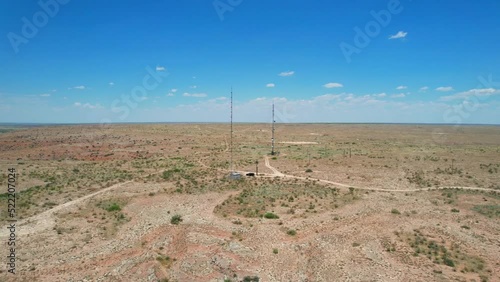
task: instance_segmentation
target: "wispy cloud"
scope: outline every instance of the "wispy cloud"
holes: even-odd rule
[[[464,100],[468,99],[472,97],[486,97],[500,94],[500,90],[499,89],[489,88],[485,88],[483,89],[473,89],[463,92],[458,93],[453,95],[445,96],[440,97],[440,100],[443,101]]]
[[[171,89],[170,92],[175,93],[179,90],[177,89]]]
[[[266,87],[269,88],[274,88],[275,86],[275,84],[273,83],[270,83],[266,84]]]
[[[387,96],[387,94],[385,93],[380,93],[378,94],[374,94],[371,96],[382,98]]]
[[[398,90],[402,90],[407,89],[407,86],[404,86],[402,85],[395,88]]]
[[[97,104],[93,105],[89,103],[85,103],[75,102],[74,105],[76,107],[84,109],[91,109],[91,110],[95,109],[99,109],[104,108],[99,104]]]
[[[221,101],[225,101],[229,98],[225,97],[221,96],[223,97],[216,97],[218,98],[208,100],[208,102],[212,103]]]
[[[448,86],[444,87],[439,87],[435,89],[436,91],[445,92],[453,91],[454,90],[451,86]]]
[[[284,77],[293,76],[295,72],[293,71],[285,71],[287,72],[282,72],[278,75]]]
[[[186,93],[188,92],[182,94],[184,95],[182,96],[187,97],[195,97],[200,98],[207,97],[207,94],[205,93]]]
[[[45,93],[40,95],[42,97],[50,97],[51,95],[52,94]]]
[[[110,87],[111,86],[114,86],[115,85],[114,82],[109,82]]]
[[[339,83],[333,82],[329,82],[331,83],[324,84],[323,87],[328,88],[339,88],[343,87],[343,85]]]
[[[399,31],[399,32],[395,34],[390,36],[389,39],[395,39],[404,38],[406,37],[408,33],[403,31]]]
[[[166,70],[165,67],[161,66],[156,66],[156,71],[165,71]]]
[[[74,89],[78,90],[82,90],[86,89],[86,87],[82,85],[78,86],[67,88],[70,90]]]
[[[422,87],[418,90],[421,92],[425,92],[430,88],[426,86]]]
[[[165,95],[168,97],[172,97],[176,95],[173,93],[169,93]]]
[[[402,98],[406,97],[406,94],[404,93],[401,93],[397,94],[391,95],[392,98]]]
[[[191,89],[196,89],[198,87],[195,85],[190,86]]]

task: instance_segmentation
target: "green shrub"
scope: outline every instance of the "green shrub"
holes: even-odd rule
[[[295,230],[291,229],[287,231],[287,234],[291,236],[295,236],[297,233]]]
[[[312,173],[313,172],[312,169],[308,168],[308,170],[307,168],[305,172],[308,173]]]
[[[107,206],[106,210],[109,212],[116,211],[120,211],[121,209],[121,207],[116,203],[111,204],[108,208]]]
[[[258,282],[260,281],[259,277],[255,276],[246,276],[243,278],[243,282]]]
[[[274,248],[273,251],[274,254],[278,254],[278,252],[279,252],[277,248]]]
[[[444,264],[448,266],[453,267],[455,266],[454,261],[447,257],[444,257],[443,260]]]
[[[279,216],[273,213],[269,212],[267,212],[264,216],[265,218],[270,219],[278,219],[279,217]]]
[[[454,208],[450,210],[452,211],[450,212],[453,212],[458,213],[459,211],[459,210]]]
[[[177,214],[171,217],[171,224],[173,224],[177,225],[183,221],[182,217],[180,217],[182,216]]]
[[[394,208],[391,210],[392,215],[393,214],[399,214],[397,215],[401,214],[400,211]]]

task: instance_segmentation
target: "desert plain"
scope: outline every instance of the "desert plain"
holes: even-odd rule
[[[2,266],[0,270],[1,281],[500,281],[500,126],[364,124],[276,124],[275,154],[271,155],[271,125],[235,123],[232,149],[228,124],[130,124],[96,125],[6,126],[0,128],[0,231]],[[9,273],[7,266],[9,227],[7,208],[8,169],[16,170],[16,274]],[[228,179],[231,167],[244,176],[239,180]],[[252,171],[257,176],[245,176]]]

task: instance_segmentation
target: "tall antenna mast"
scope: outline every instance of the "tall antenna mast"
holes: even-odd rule
[[[231,85],[231,89],[230,106],[231,107],[230,114],[230,172],[233,173],[233,96],[232,87]]]
[[[275,155],[274,146],[275,148],[275,140],[274,136],[275,132],[275,126],[274,109],[274,102],[273,100],[272,107],[272,148],[271,155]]]
[[[231,129],[230,144],[230,171],[229,178],[233,180],[236,180],[241,178],[241,174],[237,172],[234,171],[233,164],[233,95],[232,86],[231,88],[231,96],[230,100],[231,114],[230,131]]]

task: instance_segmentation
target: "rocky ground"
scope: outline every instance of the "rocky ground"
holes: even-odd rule
[[[150,157],[136,158],[120,166],[132,176],[117,183],[66,193],[50,186],[39,192],[24,192],[21,196],[29,195],[36,214],[28,214],[17,223],[17,264],[15,276],[1,268],[0,281],[251,281],[257,277],[262,281],[500,281],[500,223],[499,219],[500,193],[492,187],[475,187],[480,189],[445,189],[441,186],[423,187],[397,180],[395,186],[349,182],[331,175],[322,183],[311,181],[320,173],[306,174],[294,181],[290,176],[303,174],[278,169],[283,159],[268,159],[268,168],[262,154],[259,161],[261,176],[229,183],[223,179],[226,173],[223,168],[211,169],[218,160],[209,154],[199,155],[200,163],[187,157],[175,165],[178,176],[162,173],[170,167],[161,167],[162,162],[140,165],[162,150],[160,145],[145,148]],[[2,152],[6,157],[2,169],[14,164],[27,170],[37,165],[47,167],[47,160],[13,159],[14,152]],[[255,206],[261,207],[257,214],[269,212],[280,218],[249,217],[237,212]],[[192,177],[182,172],[189,169],[193,173],[211,173],[213,178],[202,180],[205,176]],[[29,131],[22,133],[10,132],[11,136],[0,136],[0,142],[10,142],[15,133],[29,135]],[[223,155],[226,147],[223,138],[215,142]],[[497,163],[497,155],[481,159],[483,163]],[[8,231],[4,226],[0,233],[0,239],[6,242]],[[476,148],[491,149],[495,144],[475,144]],[[95,165],[115,164],[119,160],[112,159]],[[491,173],[491,179],[480,179],[486,183],[493,182],[497,174]],[[261,193],[248,196],[243,192],[252,189]],[[344,186],[329,183],[328,179],[341,181]],[[179,215],[182,221],[172,223],[173,215]],[[181,148],[174,158],[185,157]],[[0,255],[6,257],[7,251],[5,243]],[[43,206],[47,201],[55,201],[56,205]],[[461,167],[470,172],[481,169]],[[179,142],[168,149],[182,147]],[[335,192],[317,193],[318,189]],[[18,151],[32,149],[27,145]],[[53,183],[64,183],[57,177]],[[33,176],[31,180],[46,182]],[[174,136],[170,140],[184,140]],[[195,140],[191,147],[198,146]],[[294,194],[293,202],[288,198]],[[57,159],[52,165],[57,167]]]

